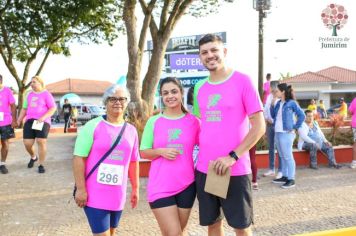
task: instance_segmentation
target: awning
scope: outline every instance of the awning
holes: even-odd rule
[[[354,89],[350,89],[348,90],[321,90],[320,93],[325,93],[329,94],[334,93],[356,93],[356,90]]]
[[[319,97],[319,92],[317,91],[298,91],[296,92],[295,93],[296,99],[299,100],[314,99],[318,99]]]

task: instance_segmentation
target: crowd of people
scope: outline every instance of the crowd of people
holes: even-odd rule
[[[293,142],[298,134],[298,149],[310,152],[310,168],[317,169],[317,152],[321,151],[327,158],[331,168],[339,169],[340,165],[336,161],[332,144],[326,139],[315,118],[316,113],[326,114],[325,108],[321,99],[318,107],[314,99],[304,112],[296,100],[291,85],[271,80],[271,74],[267,74],[262,101],[250,77],[225,65],[227,50],[219,36],[208,34],[199,40],[199,53],[201,61],[209,72],[209,77],[198,82],[189,94],[189,110],[183,106],[183,88],[178,78],[170,77],[160,80],[159,91],[164,106],[162,110],[150,117],[145,125],[136,122],[144,113],[135,108],[142,106],[131,101],[127,88],[116,84],[108,88],[103,95],[103,103],[106,109],[106,114],[90,120],[81,129],[76,139],[73,155],[73,173],[75,181],[74,199],[77,205],[83,208],[93,235],[114,235],[124,209],[127,192],[127,184],[129,180],[131,184],[130,201],[132,209],[137,206],[139,198],[139,158],[152,160],[147,185],[147,201],[163,235],[183,235],[196,197],[199,203],[199,224],[208,227],[208,235],[223,235],[223,215],[237,235],[252,235],[253,213],[252,189],[259,190],[257,182],[256,144],[265,133],[269,146],[269,169],[263,176],[273,176],[272,182],[278,184],[285,190],[296,186],[296,165],[293,154]],[[2,79],[0,75],[0,97],[1,173],[6,174],[8,170],[5,165],[9,147],[9,139],[14,137],[14,128],[21,126],[23,121],[23,141],[29,156],[27,167],[32,168],[38,161],[38,173],[45,173],[44,165],[47,151],[46,144],[52,116],[56,110],[54,98],[45,88],[43,80],[37,75],[31,79],[31,91],[26,94],[21,111],[17,118],[15,100],[10,89],[2,85]],[[228,176],[227,194],[225,198],[206,192],[205,188],[208,177],[213,174],[217,176]],[[354,139],[352,168],[356,168],[356,97],[348,108],[352,115],[352,127]],[[73,108],[66,99],[62,108],[65,121],[64,132],[67,132]],[[341,100],[340,112],[344,112],[345,107]],[[197,160],[192,157],[198,146]],[[38,146],[38,155],[33,146],[36,142]],[[278,169],[276,163],[276,149],[278,154]]]

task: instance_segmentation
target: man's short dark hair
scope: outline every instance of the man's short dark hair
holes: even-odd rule
[[[0,75],[0,80],[4,79],[3,78],[1,74]]]
[[[307,109],[307,110],[304,111],[305,115],[310,114],[308,113],[312,113],[312,111]]]
[[[201,45],[203,45],[207,43],[214,42],[218,42],[223,43],[223,41],[221,37],[217,35],[211,34],[206,34],[206,35],[202,37],[199,41],[199,47],[200,49]]]
[[[266,78],[270,78],[271,77],[271,73],[267,73],[266,76]]]

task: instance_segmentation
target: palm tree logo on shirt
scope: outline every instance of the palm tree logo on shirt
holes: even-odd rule
[[[219,94],[213,94],[208,97],[208,102],[207,109],[211,109],[209,108],[216,106],[221,98],[221,95]]]
[[[182,132],[182,130],[180,129],[169,129],[168,132],[168,138],[169,136],[168,142],[172,142],[171,141],[179,139],[179,137]]]

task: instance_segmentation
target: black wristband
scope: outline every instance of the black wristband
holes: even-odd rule
[[[239,158],[236,153],[235,151],[231,151],[230,153],[229,151],[229,156],[236,160],[236,162]]]

